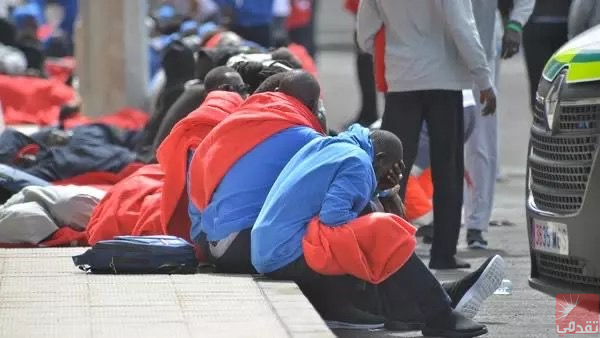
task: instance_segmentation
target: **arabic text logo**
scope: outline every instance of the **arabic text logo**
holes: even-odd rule
[[[598,313],[600,306],[599,294],[560,294],[556,296],[556,332],[562,337],[567,334],[581,334],[600,333],[600,317]]]

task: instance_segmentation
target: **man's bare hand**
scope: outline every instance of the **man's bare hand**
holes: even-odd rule
[[[380,197],[379,199],[383,207],[385,212],[394,214],[400,217],[404,218],[406,213],[404,205],[398,193],[399,189],[399,185],[395,190],[396,187],[392,188],[389,195],[386,197]]]
[[[482,115],[485,116],[492,115],[496,112],[497,104],[497,100],[496,95],[492,87],[487,89],[483,90],[480,91],[480,102],[483,106]]]

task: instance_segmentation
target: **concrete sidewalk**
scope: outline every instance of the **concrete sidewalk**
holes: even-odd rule
[[[174,275],[141,275],[135,276],[93,275],[77,270],[70,257],[84,252],[84,248],[46,249],[10,249],[0,250],[0,337],[62,337],[128,337],[302,337],[334,337],[320,317],[295,284],[268,281],[245,276],[230,276],[214,274]]]

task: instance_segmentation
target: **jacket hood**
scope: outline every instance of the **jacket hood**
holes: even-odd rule
[[[341,132],[337,137],[358,146],[366,152],[372,159],[374,156],[374,148],[372,142],[370,138],[370,129],[363,127],[358,124],[354,124],[349,127],[347,131]]]

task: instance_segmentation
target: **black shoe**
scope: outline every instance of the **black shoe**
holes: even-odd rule
[[[505,274],[504,269],[505,263],[501,256],[496,255],[489,258],[476,270],[468,275],[457,281],[448,283],[442,283],[443,287],[450,297],[452,302],[451,306],[462,314],[468,318],[472,318],[476,315],[484,301],[495,292],[502,282]]]
[[[357,329],[364,330],[379,329],[383,328],[385,324],[385,318],[361,310],[352,305],[346,304],[340,306],[330,307],[327,309],[320,311],[320,314],[330,329]]]
[[[418,228],[416,233],[415,234],[416,237],[422,237],[423,243],[427,244],[431,244],[433,241],[433,231],[434,233],[433,225],[425,225]]]
[[[387,320],[385,324],[385,329],[389,331],[401,332],[402,331],[413,331],[422,330],[424,327],[424,322],[416,320],[415,321],[405,320]]]
[[[432,257],[428,265],[430,269],[442,270],[449,269],[464,269],[469,268],[472,266],[465,261],[455,257],[452,257],[440,259],[436,259]]]
[[[445,312],[426,321],[425,325],[422,331],[423,336],[430,337],[468,338],[480,336],[488,332],[486,326],[478,323],[464,316],[456,310],[453,310],[449,312]]]
[[[488,243],[483,237],[482,234],[482,230],[470,229],[467,232],[466,238],[468,246],[471,249],[487,249]]]

